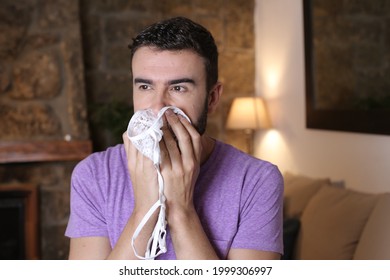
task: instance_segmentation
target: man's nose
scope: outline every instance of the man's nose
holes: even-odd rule
[[[169,106],[169,100],[166,93],[164,92],[159,92],[153,99],[152,103],[150,107],[155,115],[157,115],[160,110],[164,107]]]

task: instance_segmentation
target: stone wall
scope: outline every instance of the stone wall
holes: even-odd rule
[[[14,1],[1,1],[0,18],[0,109],[2,120],[0,124],[0,140],[19,140],[62,139],[65,135],[69,135],[74,139],[89,139],[88,130],[86,120],[83,71],[81,49],[78,0],[49,1],[32,1],[26,0]]]
[[[89,139],[84,83],[84,75],[81,42],[78,0],[17,0],[1,0],[0,6],[0,142],[61,141],[65,138],[69,140],[82,140]],[[63,235],[69,214],[69,196],[70,174],[76,162],[55,162],[23,162],[0,164],[0,184],[19,182],[34,183],[39,189],[40,211],[41,259],[63,259],[67,257],[69,242]]]
[[[132,102],[132,87],[130,73],[129,51],[128,46],[134,36],[142,29],[155,21],[174,16],[185,16],[204,25],[212,32],[216,40],[220,54],[220,79],[224,84],[224,92],[218,112],[210,117],[207,132],[213,137],[227,141],[245,150],[245,141],[241,133],[225,131],[225,124],[229,107],[234,97],[254,95],[254,22],[253,17],[254,1],[240,0],[183,0],[145,1],[107,1],[101,0],[95,1],[81,0],[81,14],[86,77],[86,87],[89,104],[105,104],[103,110],[95,105],[90,112],[92,139],[100,139],[94,142],[95,150],[101,150],[108,146],[121,141],[120,134],[126,126],[128,115],[125,110],[124,116],[115,123],[103,123],[107,115],[103,113],[102,122],[92,117],[107,108],[107,101],[114,109],[120,104],[127,104],[130,111]],[[119,134],[113,138],[104,126],[108,127],[119,126]]]
[[[135,34],[147,25],[157,20],[173,16],[186,16],[208,27],[215,36],[220,52],[220,80],[226,84],[219,109],[209,120],[208,133],[214,137],[227,141],[239,147],[245,147],[245,139],[238,133],[225,131],[226,118],[232,99],[237,96],[254,95],[254,40],[253,19],[254,1],[240,0],[163,0],[159,1],[97,0],[1,0],[0,7],[0,142],[4,141],[77,140],[89,139],[88,123],[91,128],[91,137],[95,150],[101,150],[120,141],[116,135],[124,130],[131,115],[132,96],[128,45]],[[69,214],[69,195],[70,175],[77,161],[57,162],[14,163],[0,164],[0,183],[25,182],[37,184],[40,192],[41,254],[42,259],[66,259],[68,254],[69,242],[64,233]]]

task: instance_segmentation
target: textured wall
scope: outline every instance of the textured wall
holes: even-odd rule
[[[82,26],[86,76],[86,86],[89,103],[111,102],[115,108],[117,102],[132,105],[132,87],[130,73],[129,50],[127,46],[138,31],[158,20],[174,16],[186,16],[206,26],[214,34],[220,53],[220,80],[225,83],[223,96],[218,112],[209,119],[208,133],[212,136],[229,142],[245,149],[245,142],[241,133],[231,132],[226,132],[224,128],[229,107],[234,96],[254,95],[254,24],[253,19],[254,1],[240,0],[216,0],[212,1],[200,0],[130,1],[95,1],[81,0]],[[103,124],[95,121],[93,117],[95,106],[91,111],[91,130],[94,137],[99,140],[94,142],[96,150],[100,150],[119,141],[118,138],[114,139],[103,129]],[[127,124],[120,124],[124,130]]]
[[[25,0],[15,1],[1,1],[0,18],[0,109],[2,121],[0,123],[0,140],[17,140],[62,139],[67,133],[76,139],[89,139],[86,117],[83,72],[79,26],[78,1],[38,1],[29,1]]]
[[[85,140],[89,138],[84,85],[84,75],[81,42],[78,0],[64,1],[44,0],[40,1],[22,0],[1,0],[0,6],[0,141],[62,140],[66,135],[70,135],[72,139]],[[35,162],[24,163],[0,164],[0,183],[25,182],[36,184],[39,189],[40,211],[41,255],[42,259],[65,259],[68,253],[68,240],[63,236],[69,213],[69,196],[70,174],[76,162]]]
[[[90,122],[91,138],[97,151],[119,142],[106,127],[124,130],[131,113],[132,93],[128,45],[135,34],[147,25],[157,20],[173,16],[186,16],[208,27],[215,36],[220,52],[220,79],[226,85],[219,109],[209,120],[208,134],[245,148],[245,141],[239,133],[225,131],[224,127],[229,107],[233,98],[237,96],[254,95],[254,45],[253,16],[254,2],[245,0],[166,0],[160,1],[90,0],[1,0],[0,8],[0,141],[31,140],[58,140],[69,134],[74,139],[89,139],[87,114]],[[63,236],[69,214],[69,192],[70,178],[75,162],[53,162],[49,163],[26,163],[0,164],[0,183],[25,182],[38,184],[40,192],[41,247],[43,259],[66,259],[68,254],[69,240]],[[102,118],[110,121],[102,123]]]

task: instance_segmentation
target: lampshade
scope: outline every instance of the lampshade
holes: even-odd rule
[[[241,129],[246,130],[248,129],[253,130],[270,128],[271,126],[269,118],[263,98],[257,97],[238,97],[240,98],[235,98],[230,109],[226,126],[229,129]]]

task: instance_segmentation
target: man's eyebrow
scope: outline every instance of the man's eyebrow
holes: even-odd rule
[[[193,79],[187,78],[180,78],[182,79],[177,79],[171,80],[167,83],[170,85],[178,84],[183,83],[188,83],[195,84],[195,81]]]
[[[134,84],[141,83],[146,84],[150,84],[151,86],[152,82],[152,81],[147,79],[139,78],[135,78],[134,80]]]

